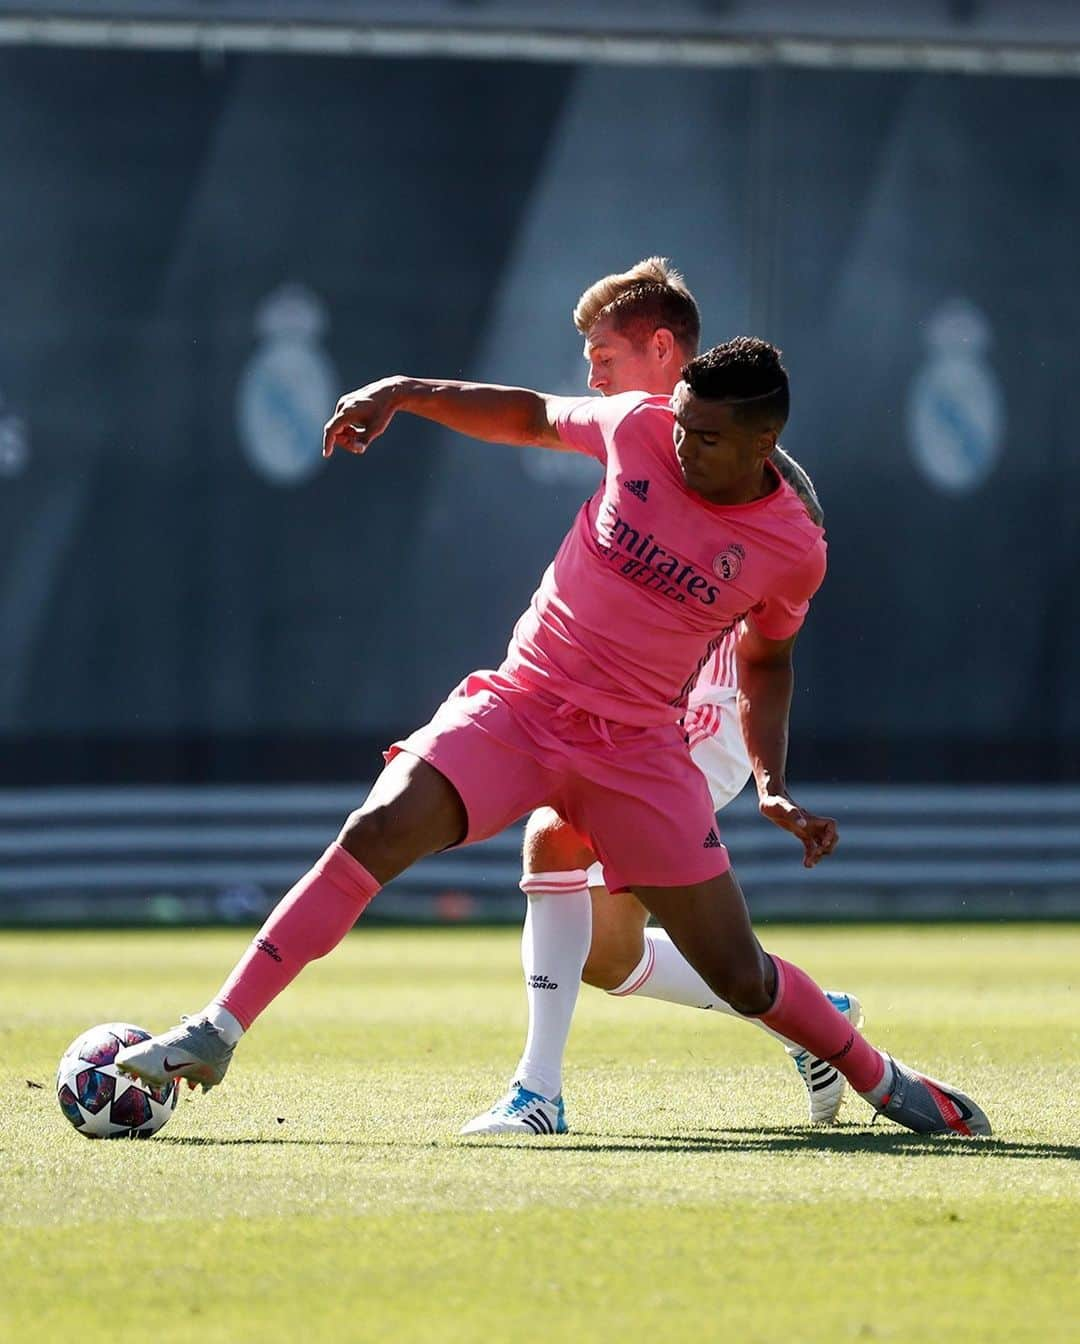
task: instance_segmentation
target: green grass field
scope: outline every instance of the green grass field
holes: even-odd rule
[[[520,1047],[523,1009],[514,932],[364,930],[305,974],[245,1043],[225,1085],[207,1096],[186,1093],[169,1127],[149,1143],[90,1143],[70,1128],[54,1102],[53,1071],[64,1046],[89,1024],[121,1018],[159,1030],[207,1000],[247,938],[243,932],[0,934],[0,1339],[195,1341],[506,1341],[523,1339],[769,1342],[869,1340],[1056,1341],[1080,1339],[1078,1167],[1080,1124],[1076,983],[1080,927],[767,928],[766,945],[799,961],[831,987],[852,988],[864,998],[871,1038],[973,1093],[998,1130],[990,1140],[923,1139],[879,1122],[858,1099],[845,1106],[843,1125],[825,1134],[805,1128],[802,1087],[780,1050],[759,1031],[710,1014],[583,991],[565,1082],[571,1135],[543,1140],[460,1141],[456,1128],[499,1094]]]

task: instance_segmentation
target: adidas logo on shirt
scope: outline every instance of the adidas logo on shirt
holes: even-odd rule
[[[710,830],[703,844],[703,848],[723,848],[722,844],[714,828]]]
[[[624,482],[626,490],[642,501],[647,501],[649,486],[649,480],[634,480]]]

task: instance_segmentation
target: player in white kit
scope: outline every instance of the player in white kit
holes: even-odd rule
[[[581,979],[617,997],[648,997],[742,1017],[707,987],[661,928],[647,928],[648,912],[631,892],[611,893],[587,844],[551,808],[532,813],[525,831],[523,888],[528,900],[521,950],[529,1010],[528,1040],[506,1095],[462,1128],[462,1134],[547,1134],[567,1131],[561,1091],[562,1060]],[[606,396],[634,390],[667,395],[676,387],[682,365],[696,354],[700,333],[698,307],[680,275],[662,258],[652,257],[623,273],[604,277],[586,290],[574,310],[575,325],[584,336],[590,388]],[[692,758],[707,780],[715,809],[719,811],[741,792],[753,772],[740,725],[735,656],[737,628],[712,651],[690,693],[684,727]],[[777,1035],[794,1062],[807,1091],[811,1125],[835,1122],[845,1094],[846,1080],[833,1066]],[[808,476],[779,448],[772,461],[801,497],[815,523],[821,521],[821,508]],[[857,1028],[862,1022],[861,1006],[853,994],[828,992],[833,1003]],[[647,500],[648,481],[628,482],[627,488]],[[820,858],[808,849],[804,861],[810,867]],[[739,565],[739,556],[732,553],[723,563]]]

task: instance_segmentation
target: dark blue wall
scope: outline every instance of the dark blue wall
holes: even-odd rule
[[[465,670],[499,660],[511,625],[592,479],[589,465],[470,443],[404,419],[365,460],[318,461],[318,428],[339,392],[390,371],[492,378],[570,392],[584,375],[569,309],[585,284],[652,251],[673,256],[700,297],[710,342],[750,329],[784,346],[794,388],[786,445],[816,477],[828,514],[832,569],[800,644],[794,769],[811,778],[1040,779],[1080,776],[1080,639],[1074,590],[1080,566],[1080,474],[1069,423],[1080,277],[1073,223],[1080,209],[1080,86],[1065,82],[825,73],[634,70],[246,57],[208,64],[188,56],[9,49],[0,54],[0,780],[369,775],[385,737],[422,719]]]

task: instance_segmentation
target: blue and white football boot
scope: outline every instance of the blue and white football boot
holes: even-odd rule
[[[562,1095],[553,1099],[546,1098],[515,1081],[508,1092],[487,1111],[477,1116],[461,1128],[459,1134],[473,1136],[515,1134],[542,1136],[564,1134],[568,1132]]]
[[[788,1051],[807,1090],[809,1106],[809,1125],[820,1126],[835,1123],[846,1094],[847,1081],[829,1061],[814,1056],[799,1046],[788,1047]],[[844,1015],[856,1030],[862,1027],[864,1019],[861,1003],[854,995],[833,991],[826,991],[826,995],[835,1008]]]

